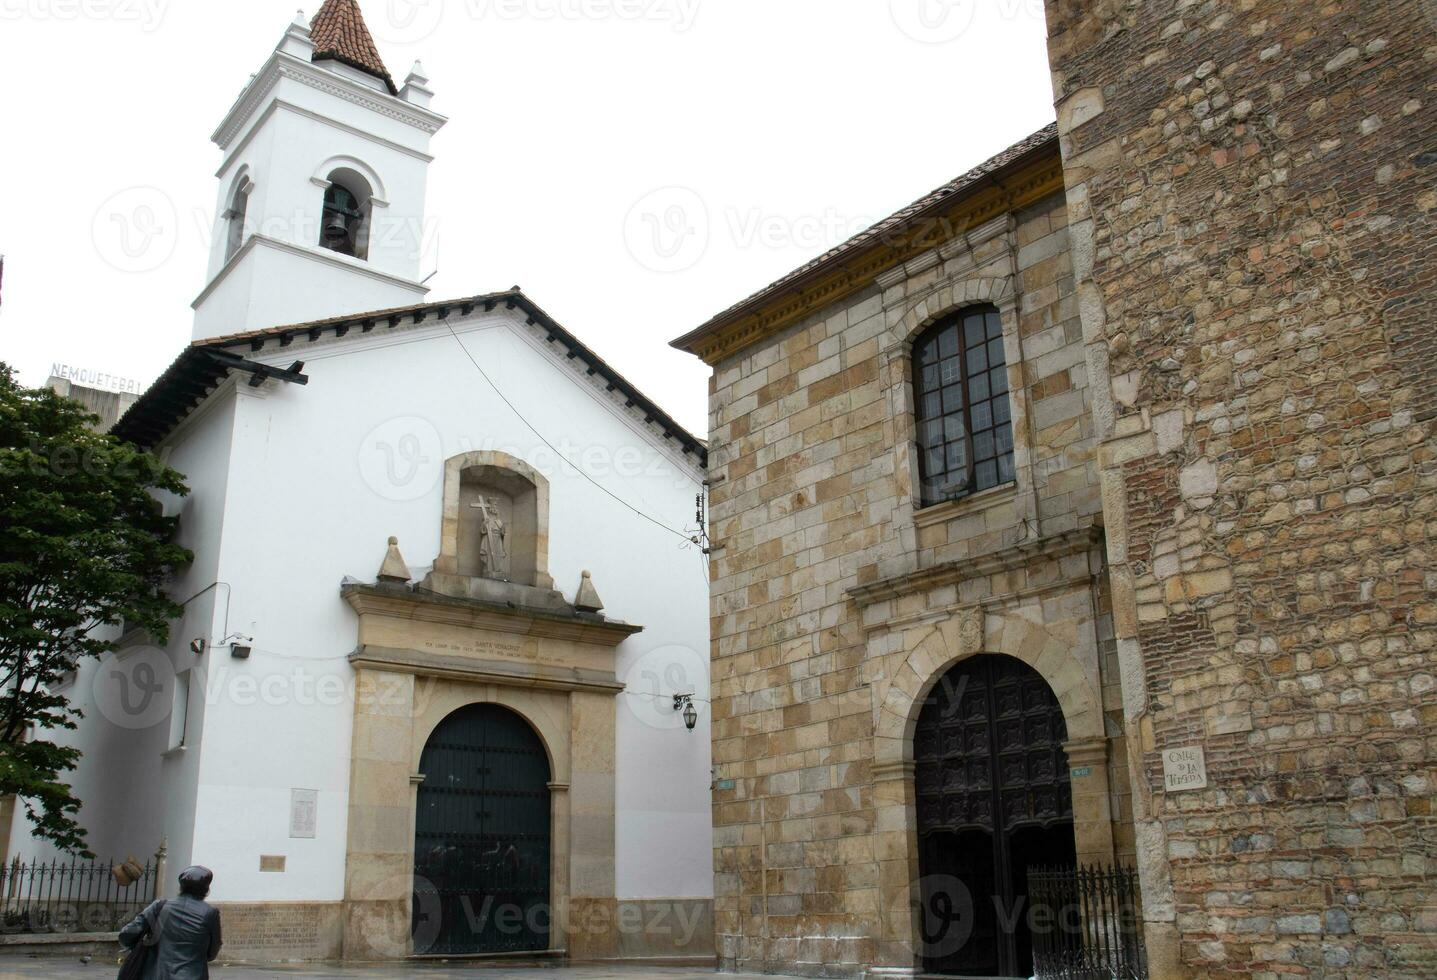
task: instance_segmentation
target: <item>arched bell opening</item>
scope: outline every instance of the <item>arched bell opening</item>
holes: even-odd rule
[[[372,205],[374,193],[367,179],[357,171],[349,168],[338,168],[328,175],[323,198],[320,244],[323,248],[360,259],[367,259]]]

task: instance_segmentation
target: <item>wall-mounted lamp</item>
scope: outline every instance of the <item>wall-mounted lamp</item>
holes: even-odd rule
[[[253,638],[237,633],[233,633],[220,641],[219,646],[230,645],[232,658],[244,660],[250,657]]]
[[[194,655],[199,656],[203,655],[208,645],[208,641],[203,638],[196,638],[190,641],[189,647]]]
[[[697,711],[693,703],[694,694],[677,694],[673,695],[674,703],[674,711],[683,711],[683,717],[686,727],[690,732],[695,729],[698,717]]]

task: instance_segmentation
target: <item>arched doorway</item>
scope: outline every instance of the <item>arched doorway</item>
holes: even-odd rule
[[[1027,921],[1027,867],[1075,863],[1072,799],[1067,760],[1062,746],[1068,736],[1062,710],[1049,684],[1033,669],[1014,657],[983,654],[966,659],[943,675],[922,706],[914,735],[915,783],[922,908],[920,920],[924,968],[933,973],[993,977],[1030,977],[1032,968],[1032,944]]]
[[[433,731],[422,753],[415,825],[415,887],[413,901],[415,953],[462,955],[546,950],[549,946],[551,833],[549,757],[539,736],[519,714],[496,704],[473,704],[452,713]]]

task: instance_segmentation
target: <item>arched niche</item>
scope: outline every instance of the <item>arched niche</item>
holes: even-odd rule
[[[493,580],[552,590],[553,585],[548,566],[548,482],[537,470],[515,457],[496,451],[473,451],[449,459],[445,465],[441,551],[435,563],[435,572],[462,577]]]

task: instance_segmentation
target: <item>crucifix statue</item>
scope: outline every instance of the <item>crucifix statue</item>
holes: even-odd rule
[[[470,506],[479,511],[480,523],[479,562],[481,578],[507,578],[509,571],[509,558],[506,542],[507,529],[494,502],[481,494]]]

